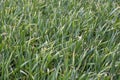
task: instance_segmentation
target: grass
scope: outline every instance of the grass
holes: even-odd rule
[[[0,0],[0,80],[119,80],[120,78],[120,0],[28,0]]]

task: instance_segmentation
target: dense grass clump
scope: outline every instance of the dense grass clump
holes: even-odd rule
[[[0,80],[120,80],[120,0],[0,0]]]

